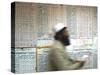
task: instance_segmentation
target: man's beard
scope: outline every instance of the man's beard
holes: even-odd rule
[[[64,37],[62,41],[62,43],[66,46],[70,45],[70,42],[69,37]]]

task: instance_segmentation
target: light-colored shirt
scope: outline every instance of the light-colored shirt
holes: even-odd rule
[[[73,61],[68,55],[65,49],[66,49],[64,45],[59,41],[56,40],[53,45],[49,52],[48,59],[48,69],[49,71],[53,71],[66,70],[70,70],[79,69],[82,67],[80,65],[83,63],[76,63],[74,59]]]

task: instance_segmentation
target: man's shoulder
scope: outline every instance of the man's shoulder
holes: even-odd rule
[[[62,48],[63,46],[61,42],[57,40],[55,40],[52,46],[52,48]]]

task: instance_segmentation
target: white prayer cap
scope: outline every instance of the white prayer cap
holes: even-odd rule
[[[64,28],[65,27],[66,27],[63,23],[59,23],[55,25],[53,29],[55,31],[53,32],[58,32]]]

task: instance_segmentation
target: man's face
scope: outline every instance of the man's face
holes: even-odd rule
[[[63,34],[63,36],[68,37],[69,37],[69,34],[67,29],[64,29]]]
[[[64,29],[63,34],[62,38],[63,36],[63,42],[65,46],[66,46],[70,45],[69,34],[67,29]]]

